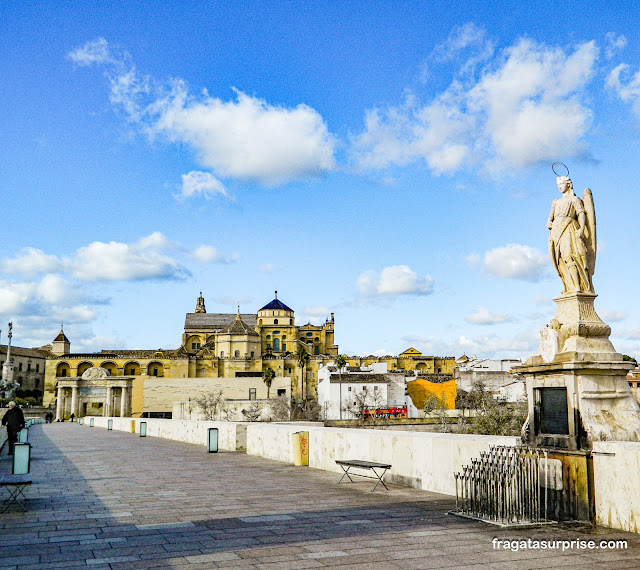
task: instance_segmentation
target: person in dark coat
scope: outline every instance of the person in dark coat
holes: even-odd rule
[[[2,419],[1,425],[7,429],[7,433],[9,446],[9,455],[13,455],[14,449],[14,445],[17,441],[18,432],[25,427],[25,422],[22,410],[12,401],[9,404],[9,409],[5,414]]]

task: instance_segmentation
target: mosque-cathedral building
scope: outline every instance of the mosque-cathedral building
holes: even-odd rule
[[[45,367],[44,406],[56,404],[57,417],[93,415],[120,416],[169,416],[177,402],[193,401],[208,393],[221,391],[227,400],[246,401],[286,396],[296,401],[316,398],[317,370],[332,362],[339,353],[335,339],[335,321],[333,312],[322,325],[296,325],[294,311],[277,298],[277,291],[274,299],[255,313],[207,313],[203,296],[198,297],[194,313],[186,313],[181,345],[178,349],[138,350],[104,350],[93,353],[75,353],[71,351],[71,343],[62,330],[52,343]],[[385,360],[389,370],[417,370],[422,372],[452,374],[455,367],[455,358],[424,356],[412,348],[395,357],[347,357],[350,366],[361,366]],[[274,370],[275,377],[269,390],[262,380],[262,373],[266,366]],[[309,356],[308,361],[302,368],[296,353],[303,347]]]

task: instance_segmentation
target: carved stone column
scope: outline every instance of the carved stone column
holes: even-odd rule
[[[72,388],[71,403],[71,412],[77,419],[78,415],[78,386],[73,386]]]
[[[62,387],[58,386],[57,392],[56,415],[56,420],[61,420],[64,412],[64,407],[63,396],[64,392]]]
[[[128,406],[128,399],[129,395],[128,392],[128,388],[125,386],[122,387],[121,400],[121,404],[120,417],[125,417],[129,414],[127,414]]]
[[[104,416],[108,417],[112,417],[113,399],[113,390],[111,386],[107,386],[106,391],[106,400],[104,410]]]

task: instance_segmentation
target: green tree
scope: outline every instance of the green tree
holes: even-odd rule
[[[300,368],[301,372],[301,380],[302,400],[305,401],[306,399],[306,394],[304,378],[305,369],[308,364],[310,360],[310,357],[304,346],[302,344],[298,346],[296,354],[296,359],[297,363]]]
[[[273,369],[269,367],[265,367],[262,372],[263,381],[267,387],[267,400],[270,396],[270,390],[272,382],[275,377],[275,373]]]
[[[338,355],[335,360],[335,364],[338,370],[340,385],[339,383],[340,397],[340,404],[339,402],[340,410],[340,419],[342,419],[343,406],[342,401],[342,379],[341,374],[342,370],[347,364],[347,358],[343,355]]]

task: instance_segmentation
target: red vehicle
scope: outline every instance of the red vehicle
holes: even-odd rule
[[[407,418],[407,408],[405,405],[404,407],[400,407],[378,408],[374,410],[370,410],[368,409],[364,411],[365,418],[371,418],[372,416],[376,418]]]

